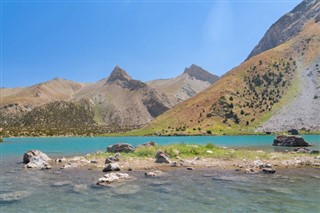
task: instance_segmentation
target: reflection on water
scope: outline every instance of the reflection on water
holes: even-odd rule
[[[230,170],[219,171],[211,169],[188,171],[184,169],[170,170],[166,176],[154,178],[145,178],[143,172],[129,172],[137,179],[124,184],[107,187],[95,186],[96,180],[104,174],[99,171],[73,169],[67,170],[33,171],[20,169],[21,165],[10,162],[2,162],[1,175],[1,181],[0,212],[80,212],[320,212],[319,192],[320,176],[319,169],[301,169],[279,170],[273,175],[260,174],[256,175],[240,174]]]

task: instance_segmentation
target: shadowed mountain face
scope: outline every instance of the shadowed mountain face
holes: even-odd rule
[[[316,20],[320,19],[320,1],[316,0],[304,0],[297,6],[291,11],[283,16],[276,22],[270,27],[258,44],[252,51],[248,56],[247,60],[254,56],[259,54],[265,51],[275,47],[287,41],[297,35],[303,28],[306,23],[310,20],[316,18]]]
[[[148,123],[156,117],[174,106],[178,103],[196,94],[212,84],[207,80],[212,81],[212,74],[208,73],[199,67],[192,65],[191,74],[185,73],[173,79],[165,80],[158,80],[163,82],[154,87],[141,81],[132,79],[126,72],[117,65],[108,78],[103,79],[97,82],[88,84],[82,84],[57,78],[47,82],[24,88],[1,88],[2,100],[0,108],[0,127],[5,127],[19,129],[18,127],[32,129],[32,128],[43,129],[62,129],[75,128],[78,126],[82,128],[102,126],[136,128]],[[166,93],[167,89],[172,91]]]
[[[320,115],[319,111],[320,101],[320,25],[318,18],[320,5],[320,1],[304,1],[292,11],[291,15],[286,14],[267,31],[275,42],[270,46],[264,44],[260,54],[253,56],[237,67],[227,73],[210,87],[204,91],[171,109],[159,116],[143,129],[143,133],[156,134],[226,134],[235,133],[239,134],[269,131],[286,131],[293,128],[315,131],[320,131]],[[284,38],[282,32],[270,33],[282,29],[280,25],[292,33]],[[260,44],[270,40],[265,36]],[[299,30],[293,30],[293,26],[299,26]]]

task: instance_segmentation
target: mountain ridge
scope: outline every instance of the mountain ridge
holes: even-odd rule
[[[313,15],[310,19],[304,21],[303,28],[287,41],[252,57],[225,74],[216,82],[204,91],[174,107],[158,117],[141,130],[131,134],[181,135],[196,134],[252,134],[258,132],[286,131],[292,128],[302,129],[312,131],[320,131],[320,116],[318,112],[320,88],[320,72],[319,68],[320,54],[320,24]],[[316,4],[317,8],[312,8],[319,10],[320,4]]]
[[[17,130],[19,126],[23,129],[28,129],[29,132],[35,129],[42,129],[41,131],[48,132],[45,130],[54,128],[58,132],[62,132],[67,131],[69,126],[74,131],[80,132],[75,129],[76,123],[84,120],[83,124],[77,123],[83,129],[90,129],[101,134],[102,129],[112,129],[115,131],[125,128],[137,128],[147,124],[156,117],[174,106],[178,103],[194,95],[183,91],[184,96],[177,98],[174,93],[165,93],[161,89],[152,87],[147,83],[134,79],[123,69],[117,66],[112,71],[110,76],[93,83],[82,84],[59,78],[54,79],[28,87],[20,89],[19,88],[1,89],[1,94],[4,94],[0,107],[0,128],[5,127],[10,128],[17,134]],[[208,82],[189,78],[188,76],[188,87],[195,93],[200,90],[196,87],[199,83],[204,85],[205,88],[209,86]],[[176,88],[184,87],[182,80],[179,84],[177,80]],[[59,111],[64,114],[69,116],[59,116]],[[55,116],[43,116],[47,114]],[[81,115],[82,119],[76,115]],[[61,130],[59,126],[63,127]]]

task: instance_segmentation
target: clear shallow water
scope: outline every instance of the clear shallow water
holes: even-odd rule
[[[18,201],[6,202],[1,203],[0,212],[12,213],[21,212],[75,212],[79,213],[86,212],[184,212],[313,212],[320,212],[319,199],[320,195],[319,188],[320,178],[318,169],[307,169],[279,171],[273,175],[258,175],[238,174],[232,171],[200,170],[189,171],[182,169],[167,171],[168,175],[160,178],[145,178],[142,172],[129,172],[130,175],[135,176],[136,180],[120,185],[109,187],[96,186],[97,177],[103,176],[102,172],[78,170],[57,171],[53,170],[47,171],[14,170],[1,175],[1,193],[6,193],[14,190],[26,193],[25,197]],[[53,186],[60,181],[72,181],[63,186]]]
[[[241,147],[256,149],[273,150],[272,143],[274,136],[223,136],[219,137],[139,137],[117,138],[28,138],[6,139],[1,145],[0,198],[14,192],[21,197],[15,201],[0,201],[0,213],[33,212],[136,212],[320,212],[320,169],[313,169],[279,170],[273,175],[257,175],[239,174],[233,171],[219,171],[212,169],[188,171],[184,169],[169,170],[167,176],[159,178],[145,178],[143,172],[129,172],[136,180],[111,187],[100,187],[95,184],[99,177],[103,177],[103,172],[98,171],[74,169],[66,170],[53,169],[48,171],[24,170],[21,163],[23,153],[30,149],[39,149],[47,153],[51,156],[81,154],[105,149],[108,145],[119,142],[126,142],[136,145],[152,140],[160,144],[177,143],[195,143],[204,144],[210,142],[220,146]],[[304,136],[306,141],[315,144],[314,149],[320,146],[319,136]],[[55,186],[57,182],[68,181],[62,186]]]

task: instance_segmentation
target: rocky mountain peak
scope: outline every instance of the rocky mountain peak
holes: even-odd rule
[[[111,73],[107,81],[107,83],[109,83],[113,82],[117,80],[124,81],[128,81],[132,79],[126,72],[126,71],[118,66],[116,66]]]
[[[126,71],[121,68],[118,66],[116,66],[110,75],[105,85],[109,84],[115,84],[123,88],[131,90],[136,90],[144,87],[147,86],[146,84],[140,81],[132,79],[126,72]]]
[[[210,73],[199,66],[192,64],[189,68],[185,68],[184,73],[184,74],[188,74],[191,77],[193,77],[199,80],[206,81],[212,84],[217,80],[218,80],[219,77]]]
[[[304,25],[309,21],[313,19],[317,21],[320,10],[320,0],[304,0],[291,11],[283,16],[269,28],[263,37],[258,44],[252,51],[248,56],[247,60],[254,56],[259,54],[265,51],[275,47],[289,40],[298,34],[302,30]]]

